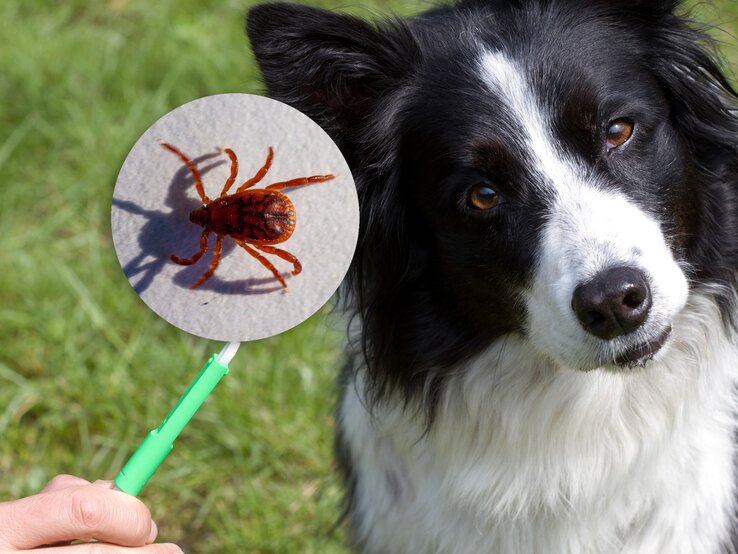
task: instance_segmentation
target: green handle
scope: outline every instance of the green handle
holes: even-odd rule
[[[131,457],[116,478],[115,483],[119,489],[129,494],[136,496],[158,468],[172,449],[174,441],[194,415],[217,384],[228,372],[227,365],[219,361],[219,355],[213,354],[198,375],[165,418],[157,429],[151,431]]]

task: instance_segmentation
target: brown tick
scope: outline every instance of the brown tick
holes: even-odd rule
[[[275,255],[293,264],[292,276],[298,275],[302,269],[301,263],[293,254],[273,246],[289,239],[295,229],[296,211],[290,199],[278,190],[324,182],[334,178],[331,174],[296,178],[272,184],[263,189],[251,189],[267,174],[273,159],[273,148],[269,147],[266,161],[254,176],[239,186],[235,194],[227,194],[235,181],[238,171],[238,161],[235,153],[229,147],[222,150],[231,159],[231,172],[219,197],[214,200],[209,199],[204,191],[200,175],[194,163],[177,148],[167,143],[161,143],[162,147],[177,155],[186,165],[193,177],[196,189],[204,205],[192,211],[189,216],[190,221],[203,227],[199,251],[190,258],[181,258],[175,255],[170,256],[175,263],[182,265],[194,265],[208,250],[207,238],[211,232],[217,235],[213,258],[209,268],[190,288],[198,288],[212,276],[220,261],[223,238],[227,235],[269,270],[283,287],[288,288],[285,280],[270,261],[256,250]]]

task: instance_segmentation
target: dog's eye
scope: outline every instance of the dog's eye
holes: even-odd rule
[[[470,207],[480,210],[489,210],[498,206],[500,202],[500,195],[485,183],[478,183],[471,188],[468,193],[468,202]]]
[[[607,132],[606,138],[608,151],[612,149],[620,146],[627,142],[633,134],[634,126],[632,121],[624,119],[619,119],[610,122]]]

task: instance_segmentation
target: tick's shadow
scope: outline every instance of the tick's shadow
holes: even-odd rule
[[[189,213],[203,204],[199,201],[187,195],[187,191],[194,188],[194,179],[184,164],[174,175],[169,185],[164,205],[170,211],[148,210],[131,201],[113,198],[113,207],[147,219],[138,236],[138,254],[121,268],[138,295],[146,291],[166,264],[176,264],[169,258],[173,254],[187,259],[199,251],[199,241],[203,228],[189,221]],[[218,279],[217,270],[215,274],[197,290],[211,290],[218,293],[237,295],[270,293],[283,288],[272,277],[256,278],[232,281]],[[173,279],[173,283],[182,288],[190,288],[209,267],[212,260],[215,237],[211,232],[208,251],[197,263],[189,266],[177,266],[182,268]],[[223,241],[221,260],[230,254],[237,246],[226,236]],[[220,160],[198,169],[202,177],[227,161]],[[217,151],[192,159],[196,165],[221,155]]]

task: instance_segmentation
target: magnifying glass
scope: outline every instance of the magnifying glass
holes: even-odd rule
[[[174,441],[225,374],[240,342],[270,337],[298,325],[323,306],[335,292],[348,269],[356,244],[359,222],[358,201],[351,173],[337,146],[320,127],[299,111],[274,100],[246,94],[228,94],[206,97],[178,107],[151,126],[135,144],[122,166],[114,191],[111,223],[114,245],[125,276],[139,296],[157,314],[180,329],[200,337],[227,342],[219,354],[213,354],[159,426],[150,432],[114,481],[122,491],[137,495],[172,449]]]

